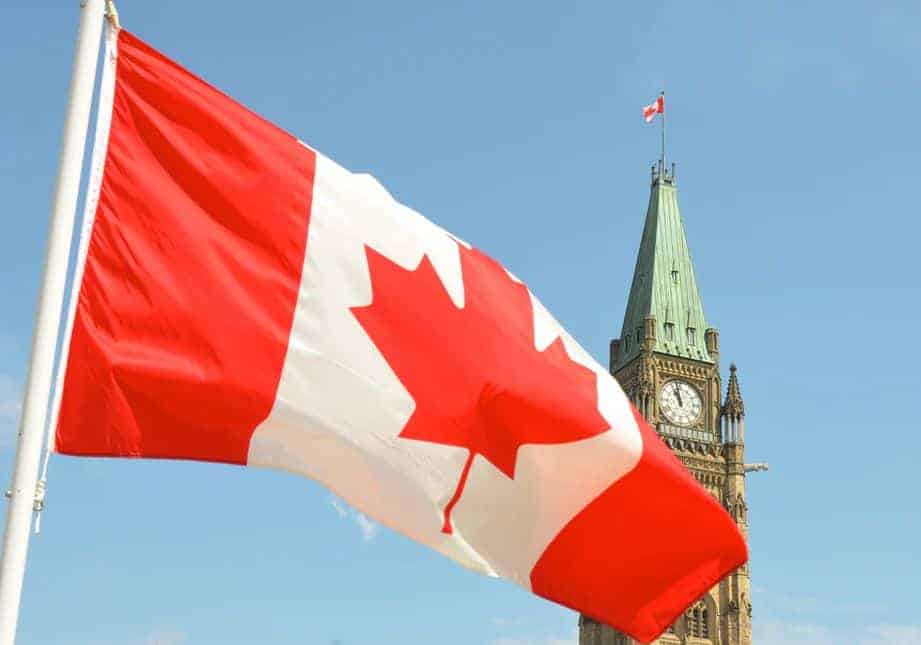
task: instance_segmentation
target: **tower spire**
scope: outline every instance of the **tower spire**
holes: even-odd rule
[[[736,366],[733,362],[730,366],[730,376],[727,391],[726,398],[721,410],[721,425],[724,443],[744,443],[744,405],[739,384]]]
[[[655,335],[648,339],[653,344],[650,351],[712,363],[716,362],[710,352],[706,337],[707,325],[678,203],[674,171],[669,172],[661,165],[664,160],[660,159],[660,165],[652,169],[650,200],[624,319],[620,341],[612,369],[618,370],[640,354],[650,325]]]

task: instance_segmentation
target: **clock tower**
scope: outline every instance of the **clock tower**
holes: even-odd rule
[[[726,397],[722,398],[719,333],[707,324],[678,205],[674,166],[669,170],[661,160],[652,170],[650,199],[620,337],[610,342],[610,370],[640,412],[696,478],[727,509],[746,537],[748,520],[745,499],[745,472],[761,466],[744,466],[745,413],[735,365],[730,366]],[[657,642],[663,645],[751,645],[750,572],[745,564],[711,589],[683,614]],[[579,645],[633,645],[634,640],[584,615],[580,618]],[[675,525],[695,521],[695,517],[675,517]]]

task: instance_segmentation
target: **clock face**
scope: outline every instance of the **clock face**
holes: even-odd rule
[[[670,380],[664,384],[660,392],[659,402],[661,410],[670,422],[680,425],[690,425],[699,419],[702,408],[702,401],[696,389],[685,381],[677,380]]]

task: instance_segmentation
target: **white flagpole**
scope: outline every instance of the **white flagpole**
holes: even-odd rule
[[[11,645],[15,640],[41,454],[60,323],[69,254],[76,209],[104,15],[103,0],[81,0],[80,19],[61,149],[51,214],[43,278],[39,299],[12,479],[0,567],[0,645]]]

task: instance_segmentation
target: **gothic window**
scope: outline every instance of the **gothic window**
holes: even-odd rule
[[[637,343],[640,343],[641,339],[641,335],[642,331],[641,327],[637,327],[636,330],[636,339]]]
[[[676,284],[678,283],[679,273],[677,269],[673,269],[671,272],[671,276],[674,283]]]
[[[629,335],[625,335],[624,338],[624,349],[625,351],[629,349],[629,342],[630,340]]]
[[[687,327],[687,341],[690,346],[696,344],[696,329],[692,327]]]
[[[709,613],[705,605],[701,603],[691,609],[687,616],[687,634],[692,637],[709,639],[710,635],[709,620]]]
[[[674,323],[666,322],[664,325],[664,333],[666,341],[674,341]]]

